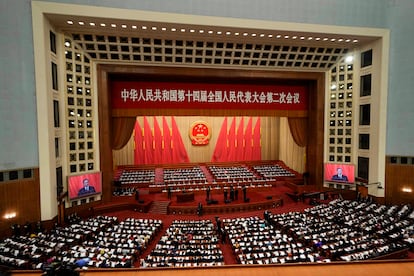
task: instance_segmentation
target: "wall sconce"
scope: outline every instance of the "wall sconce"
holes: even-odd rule
[[[5,219],[11,219],[16,217],[16,212],[9,212],[11,213],[7,213],[3,216],[4,218]]]
[[[408,187],[403,187],[402,190],[402,192],[407,193],[411,193],[412,192],[412,188]]]

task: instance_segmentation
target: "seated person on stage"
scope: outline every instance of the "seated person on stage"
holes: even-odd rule
[[[337,174],[333,175],[331,180],[335,181],[339,181],[348,182],[348,177],[342,173],[342,168],[338,168],[337,170]]]

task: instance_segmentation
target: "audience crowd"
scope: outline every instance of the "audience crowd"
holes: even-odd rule
[[[141,260],[141,267],[178,267],[201,266],[213,266],[224,265],[224,261],[222,252],[218,245],[218,238],[213,223],[209,220],[174,220],[156,246],[146,258]]]

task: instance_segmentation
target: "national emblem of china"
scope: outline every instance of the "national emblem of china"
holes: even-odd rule
[[[195,121],[190,127],[189,134],[191,141],[193,145],[207,145],[211,136],[211,129],[207,122],[201,121]]]

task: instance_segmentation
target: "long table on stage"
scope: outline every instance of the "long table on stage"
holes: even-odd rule
[[[177,203],[180,203],[194,201],[194,193],[192,192],[186,192],[182,193],[179,193],[176,195]]]

